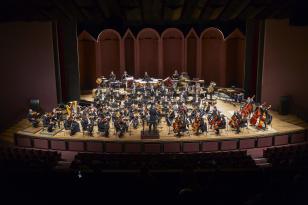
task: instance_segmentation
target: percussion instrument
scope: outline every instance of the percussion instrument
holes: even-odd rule
[[[125,77],[126,84],[126,88],[132,88],[133,86],[134,81],[134,77],[127,77],[126,79]]]
[[[96,81],[97,84],[99,85],[103,82],[101,78],[97,78]]]
[[[110,82],[111,87],[115,88],[119,88],[120,87],[122,83],[119,81],[113,81],[115,82]]]
[[[98,85],[102,85],[103,82],[104,84],[107,80],[103,75],[102,77],[98,77],[96,80],[96,82]]]
[[[146,84],[147,82],[143,80],[139,79],[137,79],[136,81],[135,79],[136,88],[143,88]]]
[[[164,78],[163,82],[165,86],[170,88],[173,87],[173,82],[171,78],[169,77],[165,79]]]
[[[160,81],[157,79],[152,79],[152,81],[149,81],[149,84],[155,86],[153,87],[158,87],[160,85]]]

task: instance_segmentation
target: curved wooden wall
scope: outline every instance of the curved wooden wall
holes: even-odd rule
[[[209,28],[202,32],[200,39],[201,41],[201,55],[202,61],[201,59],[202,70],[201,74],[206,83],[208,83],[212,81],[215,81],[218,85],[223,86],[225,85],[225,81],[224,58],[224,37],[221,31],[215,28]]]
[[[231,33],[226,39],[225,41],[226,51],[226,64],[227,62],[226,71],[226,82],[227,86],[231,86],[233,85],[237,87],[241,87],[243,86],[244,74],[244,70],[245,42],[245,38],[243,34],[237,29]]]
[[[141,30],[138,35],[137,38],[137,58],[136,71],[136,75],[140,77],[144,75],[144,72],[149,72],[147,73],[151,76],[157,76],[158,74],[159,63],[160,55],[159,57],[160,43],[160,38],[158,32],[153,29],[149,28],[144,28],[146,29]]]
[[[198,57],[197,59],[198,53],[198,48],[199,40],[197,35],[193,28],[191,29],[189,33],[187,35],[185,39],[185,66],[186,70],[191,77],[193,78],[200,77],[199,75],[198,77]]]
[[[174,71],[174,70],[178,70],[180,72],[184,71],[184,37],[183,33],[179,30],[175,28],[168,28],[161,34],[163,49],[162,48],[163,58],[163,76],[164,78],[172,75]]]
[[[110,29],[106,29],[99,34],[98,39],[98,50],[97,55],[99,62],[98,74],[102,76],[109,76],[110,72],[113,70],[117,77],[121,76],[120,75],[120,45],[121,37],[119,33],[114,30]]]
[[[103,30],[99,35],[97,41],[84,32],[79,35],[79,65],[81,74],[80,78],[81,82],[81,89],[89,89],[90,86],[96,87],[93,83],[94,77],[92,68],[95,67],[96,72],[96,77],[104,75],[108,76],[113,69],[118,78],[121,77],[123,71],[127,70],[129,74],[141,78],[146,70],[150,76],[164,78],[171,75],[175,69],[188,72],[192,78],[196,78],[204,79],[206,83],[214,80],[220,86],[229,86],[234,85],[239,87],[243,87],[244,65],[245,37],[238,29],[234,30],[226,39],[220,30],[213,27],[205,29],[199,36],[192,28],[185,37],[180,30],[173,28],[169,28],[163,31],[161,35],[155,30],[151,28],[143,28],[136,36],[128,29],[122,38],[117,31],[110,29]],[[84,36],[88,36],[88,39]]]
[[[81,90],[90,90],[97,85],[95,84],[96,76],[96,41],[89,33],[84,31],[79,35],[78,40],[78,49],[79,61],[80,81],[80,86]]]
[[[124,43],[125,63],[125,68],[129,75],[135,75],[135,56],[136,40],[134,36],[130,30],[129,31],[128,29],[123,38]]]

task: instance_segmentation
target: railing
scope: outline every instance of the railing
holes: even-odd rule
[[[150,141],[141,141],[143,140],[135,141],[105,141],[99,140],[61,139],[56,139],[52,137],[41,137],[20,133],[15,133],[15,145],[21,147],[54,150],[103,153],[195,153],[236,150],[241,150],[276,146],[299,143],[307,142],[307,130],[303,131],[284,134],[263,136],[261,137],[255,137],[224,139],[208,139],[202,140],[164,141],[160,140]]]

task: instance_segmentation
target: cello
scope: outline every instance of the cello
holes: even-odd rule
[[[174,123],[173,124],[173,130],[174,132],[179,134],[181,130],[182,124],[181,120],[179,116],[177,116]]]
[[[192,128],[193,132],[196,132],[194,133],[199,134],[199,129],[201,124],[201,120],[200,116],[196,116],[193,123],[192,124]]]

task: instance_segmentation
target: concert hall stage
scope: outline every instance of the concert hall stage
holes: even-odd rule
[[[170,132],[164,120],[158,125],[159,135],[159,139],[141,139],[142,125],[137,129],[130,128],[130,130],[121,137],[114,134],[113,126],[108,137],[99,136],[97,130],[94,131],[93,136],[89,136],[81,132],[77,133],[73,136],[70,136],[68,131],[60,130],[56,130],[53,134],[48,133],[41,128],[32,128],[30,123],[25,120],[23,122],[25,129],[16,130],[15,137],[15,144],[19,146],[43,149],[95,152],[118,153],[144,153],[205,152],[256,148],[261,147],[266,147],[303,142],[307,140],[307,133],[306,131],[307,125],[296,117],[291,115],[283,116],[273,111],[273,120],[272,124],[267,130],[263,131],[250,126],[243,128],[238,135],[229,127],[221,131],[220,135],[216,135],[210,128],[208,133],[202,134],[196,136],[192,131],[179,137],[174,134],[171,127]],[[229,118],[232,116],[233,112],[239,108],[239,105],[234,104],[217,100],[217,107]]]

